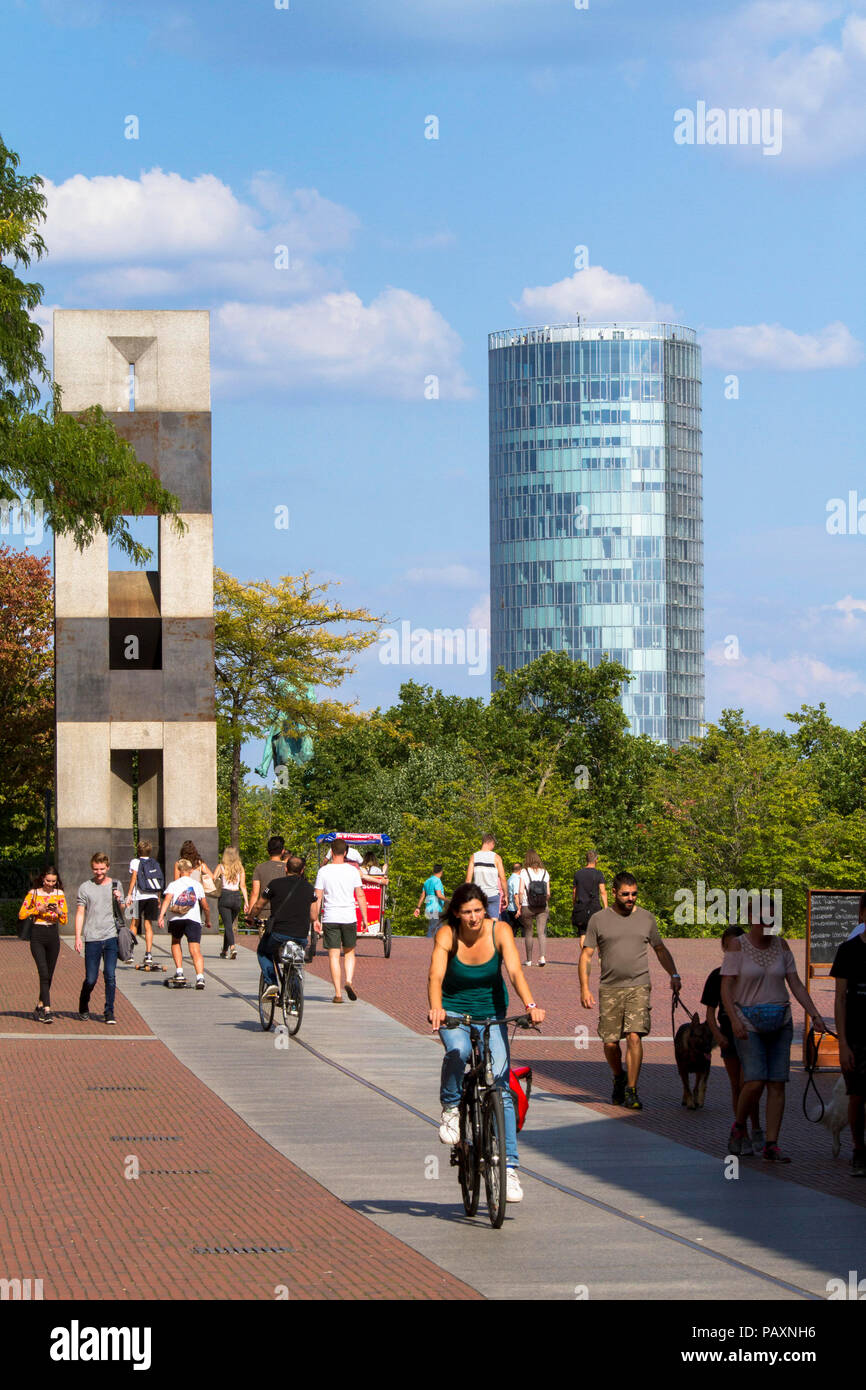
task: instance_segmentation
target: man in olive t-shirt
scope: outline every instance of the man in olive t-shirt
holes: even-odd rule
[[[637,881],[630,873],[619,873],[613,881],[614,904],[590,917],[579,962],[579,973],[582,1007],[593,1008],[594,1001],[589,988],[589,969],[595,949],[599,950],[601,973],[599,988],[599,1033],[604,1045],[604,1053],[613,1074],[612,1102],[633,1110],[644,1108],[637,1094],[637,1083],[642,1063],[642,1037],[650,1032],[650,979],[647,950],[651,945],[660,963],[671,977],[671,989],[678,992],[680,979],[671,956],[661,939],[654,916],[646,910],[636,906]],[[621,1043],[623,1036],[627,1041],[626,1073],[623,1069]]]
[[[267,848],[269,859],[256,866],[253,873],[252,889],[247,917],[256,917],[264,923],[268,923],[271,913],[270,902],[263,896],[263,892],[275,880],[282,880],[286,874],[286,866],[282,857],[285,847],[285,842],[282,836],[276,835],[268,839]]]

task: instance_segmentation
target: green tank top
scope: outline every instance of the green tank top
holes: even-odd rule
[[[442,994],[442,1007],[450,1013],[468,1015],[475,1021],[507,1013],[508,994],[501,972],[502,959],[500,950],[497,946],[489,960],[478,965],[468,965],[459,961],[455,953],[449,960],[443,981]]]

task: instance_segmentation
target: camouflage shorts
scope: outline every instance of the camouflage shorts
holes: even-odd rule
[[[633,1032],[642,1036],[650,1033],[650,985],[630,987],[615,987],[599,988],[599,1016],[598,1033],[604,1043],[616,1043],[628,1033]]]

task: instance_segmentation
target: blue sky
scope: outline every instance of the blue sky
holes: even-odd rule
[[[866,139],[866,0],[706,1],[688,16],[667,0],[591,0],[584,10],[565,0],[311,0],[178,3],[151,0],[140,10],[98,0],[13,0],[4,15],[2,136],[49,183],[48,258],[38,269],[46,307],[210,308],[212,315],[216,563],[246,579],[303,571],[342,582],[341,599],[428,629],[483,626],[488,585],[486,333],[494,329],[571,317],[674,318],[699,330],[704,344],[704,497],[708,719],[734,704],[759,722],[781,727],[786,710],[823,699],[841,723],[861,722],[866,691],[866,536],[827,534],[827,501],[866,491],[863,457],[863,155]],[[698,105],[781,110],[782,150],[766,155],[760,145],[676,144],[674,112]],[[458,666],[385,666],[372,648],[343,692],[366,707],[389,701],[410,676],[465,694],[488,694],[489,680]],[[289,505],[289,530],[274,528],[274,507]],[[589,269],[574,271],[575,246],[588,247]],[[276,247],[289,247],[289,269],[275,268]],[[439,399],[424,398],[428,377],[438,377]],[[725,379],[737,375],[739,397],[725,398]],[[439,138],[424,138],[434,115]]]

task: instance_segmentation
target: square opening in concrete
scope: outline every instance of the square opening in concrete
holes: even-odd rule
[[[155,516],[131,517],[124,517],[134,541],[147,547],[151,553],[150,558],[138,564],[120,548],[114,541],[110,541],[108,562],[110,571],[148,571],[159,572],[159,518]]]

